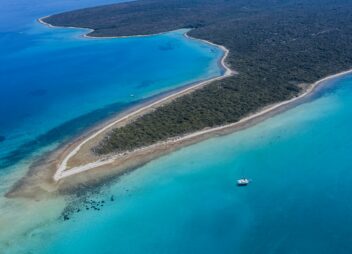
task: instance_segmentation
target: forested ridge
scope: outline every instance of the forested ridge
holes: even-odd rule
[[[142,0],[138,1],[79,10],[55,15],[44,20],[52,25],[85,27],[94,29],[93,36],[118,36],[160,33],[181,28],[192,28],[189,35],[196,38],[205,39],[224,46],[231,50],[226,63],[240,73],[238,75],[214,82],[201,89],[177,99],[123,127],[114,130],[93,150],[100,154],[130,150],[173,137],[209,127],[235,122],[246,115],[270,104],[291,98],[301,92],[298,84],[315,82],[325,76],[351,68],[352,64],[352,1],[341,0],[188,0]]]

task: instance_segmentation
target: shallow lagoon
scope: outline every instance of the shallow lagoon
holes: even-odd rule
[[[172,32],[166,34],[141,38],[107,39],[88,39],[81,37],[88,30],[80,29],[48,28],[35,20],[46,15],[66,10],[116,2],[116,0],[52,1],[35,0],[30,2],[21,0],[0,2],[0,84],[1,88],[0,99],[0,113],[2,117],[0,124],[1,145],[0,150],[0,227],[7,230],[0,230],[0,250],[13,253],[29,253],[29,248],[26,244],[20,245],[19,242],[29,240],[20,236],[31,237],[30,242],[34,244],[37,227],[56,221],[66,204],[65,199],[47,200],[36,202],[24,200],[8,200],[2,196],[12,185],[25,174],[31,163],[45,152],[94,125],[133,105],[154,95],[197,81],[220,75],[222,71],[217,64],[223,53],[215,47],[198,41],[185,39],[183,30]]]
[[[223,137],[214,138],[180,150],[152,162],[106,186],[98,193],[88,196],[90,200],[104,201],[104,205],[98,210],[91,209],[87,210],[84,203],[76,203],[73,208],[82,210],[72,215],[66,222],[60,217],[62,210],[73,200],[60,198],[51,200],[33,201],[0,199],[1,208],[0,227],[0,248],[5,253],[66,253],[262,253],[351,253],[350,239],[352,224],[350,198],[352,177],[352,162],[350,154],[352,147],[352,119],[352,77],[348,76],[335,81],[318,93],[313,100],[263,122],[246,130]],[[30,29],[34,34],[42,30],[49,41],[62,37],[68,44],[89,43],[81,39],[77,40],[78,31],[62,30],[48,30],[35,24]],[[11,174],[2,172],[1,193],[6,190],[7,183],[13,182],[24,173],[27,162],[22,160],[11,167]],[[237,188],[234,181],[244,175],[254,181],[246,188]],[[126,100],[130,99],[129,89],[126,93]],[[96,43],[112,43],[102,40]],[[63,49],[71,47],[62,44]],[[171,36],[181,36],[174,32]],[[201,74],[207,73],[206,67]],[[142,96],[149,96],[148,91]]]
[[[78,29],[51,29],[35,21],[38,10],[23,17],[23,25],[14,22],[13,26],[4,27],[0,37],[0,82],[1,86],[0,101],[0,113],[3,119],[0,128],[0,136],[6,137],[0,148],[0,168],[11,166],[37,149],[65,139],[79,133],[84,129],[119,112],[143,99],[192,82],[220,75],[222,71],[218,66],[217,61],[223,54],[220,50],[212,46],[193,40],[188,40],[183,37],[184,30],[169,33],[162,35],[140,38],[108,39],[85,39],[81,35],[88,30]],[[7,24],[15,20],[14,16],[22,14],[11,0],[5,5],[10,13]],[[28,6],[24,1],[18,1],[18,5]],[[69,1],[60,9],[68,9]],[[71,1],[72,7],[77,7],[77,2]],[[46,10],[46,14],[54,12],[51,10]],[[44,13],[47,3],[42,8]],[[87,5],[93,3],[87,1]]]
[[[52,241],[41,253],[73,253],[78,252],[93,253],[97,251],[101,253],[350,253],[352,249],[349,243],[352,225],[351,206],[348,200],[351,192],[352,164],[350,153],[352,146],[351,126],[352,100],[352,76],[336,81],[328,87],[319,92],[314,100],[265,121],[249,129],[227,136],[211,139],[183,149],[154,161],[124,177],[118,182],[106,187],[96,198],[106,202],[101,211],[89,210],[78,213],[58,227]],[[235,180],[245,175],[254,181],[246,188],[237,188]],[[115,198],[114,202],[109,201],[112,194]]]
[[[352,98],[352,75],[338,80],[319,92],[313,100],[267,120],[249,129],[225,136],[211,139],[183,149],[149,163],[139,169],[104,187],[96,194],[89,196],[88,200],[105,201],[99,210],[91,209],[87,210],[84,202],[71,205],[73,209],[81,209],[80,213],[74,212],[67,221],[53,216],[44,220],[14,241],[23,243],[20,247],[40,253],[218,253],[351,253],[349,241],[352,225],[351,206],[349,200],[352,179],[350,154],[352,143],[351,130]],[[62,200],[41,202],[40,205],[53,213],[65,204]],[[238,188],[235,181],[244,175],[252,179],[252,183],[247,188]],[[14,250],[7,253],[19,253]]]

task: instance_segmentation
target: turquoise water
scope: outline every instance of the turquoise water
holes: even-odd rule
[[[352,123],[352,76],[337,81],[318,93],[315,99],[248,129],[231,135],[216,138],[185,148],[154,161],[124,177],[118,182],[106,187],[105,192],[96,198],[105,200],[106,204],[102,210],[77,213],[72,219],[63,223],[52,232],[53,241],[46,244],[41,253],[225,253],[351,253],[350,239],[352,224],[352,207],[349,201],[352,188],[352,163],[351,159],[352,139],[351,133]],[[235,180],[244,175],[253,179],[252,184],[245,188],[236,187]],[[114,203],[108,199],[112,194],[115,198]]]
[[[185,29],[161,35],[139,38],[109,39],[88,39],[81,37],[88,30],[78,29],[49,28],[37,22],[38,18],[62,11],[108,3],[119,2],[118,0],[51,0],[47,1],[37,0],[4,0],[0,5],[0,124],[0,253],[29,253],[30,248],[27,243],[35,244],[35,230],[47,224],[55,224],[67,202],[63,197],[38,201],[6,199],[4,195],[15,182],[25,175],[31,163],[48,151],[94,125],[118,113],[151,97],[193,82],[221,75],[223,70],[219,68],[218,62],[223,52],[216,47],[184,38]]]
[[[83,198],[99,202],[99,210],[92,209],[82,198],[70,197],[61,197],[35,201],[0,197],[0,254],[33,253],[37,254],[106,253],[238,253],[242,254],[255,253],[351,253],[352,213],[350,198],[352,191],[352,162],[351,158],[352,142],[352,75],[333,81],[321,90],[309,101],[246,130],[222,137],[217,137],[183,149],[153,161],[113,182],[102,187],[99,191]],[[134,101],[177,86],[190,80],[218,74],[219,70],[214,67],[219,53],[205,45],[185,40],[180,32],[148,38],[113,40],[84,40],[77,37],[82,32],[63,29],[48,29],[31,21],[25,26],[25,36],[35,44],[2,44],[11,47],[21,47],[21,51],[6,49],[3,59],[23,59],[0,65],[0,72],[10,73],[11,68],[19,70],[8,77],[6,84],[0,83],[7,96],[0,95],[13,108],[19,97],[9,98],[17,91],[24,91],[21,98],[26,101],[22,109],[35,112],[30,118],[13,117],[12,123],[1,123],[1,130],[10,137],[12,132],[28,132],[27,139],[20,135],[5,140],[1,147],[3,155],[45,134],[51,138],[36,146],[38,155],[43,146],[53,147],[65,137],[69,137],[83,128],[129,105]],[[10,170],[2,169],[0,191],[4,193],[13,182],[24,174],[32,157],[25,160],[12,158]],[[235,181],[244,175],[254,181],[246,188],[236,188]],[[157,76],[151,84],[137,90],[151,71]],[[167,69],[168,59],[179,59],[178,68]],[[164,61],[159,69],[155,72],[154,53]],[[39,87],[28,99],[25,95],[29,87]],[[125,52],[133,44],[134,49],[140,47],[139,56],[133,56],[132,50]],[[64,220],[62,215],[70,207],[70,220]],[[115,53],[121,48],[122,61],[115,60]],[[142,66],[137,73],[130,67],[137,62]],[[38,64],[45,69],[32,68],[30,60]],[[82,57],[78,63],[82,68],[74,68],[78,54]],[[189,56],[202,60],[186,63]],[[115,87],[109,79],[122,81]],[[188,70],[195,70],[192,77],[185,74]],[[49,132],[63,124],[66,128],[58,127],[59,132]],[[8,109],[1,108],[4,114],[11,115]],[[34,81],[27,86],[19,81]],[[174,49],[167,41],[177,43]],[[32,104],[45,105],[36,109]],[[56,73],[61,67],[62,72],[53,78]],[[14,32],[4,28],[5,34]],[[77,123],[83,124],[73,131]],[[97,88],[94,83],[102,81]],[[55,65],[60,58],[61,65]],[[39,90],[45,85],[46,91]],[[160,41],[166,43],[158,47]],[[148,71],[142,72],[150,64]],[[18,74],[23,69],[23,76]]]
[[[72,29],[51,29],[38,23],[35,19],[55,11],[51,9],[67,9],[71,2],[72,8],[79,4],[74,0],[63,2],[61,8],[52,6],[56,1],[50,1],[42,6],[38,6],[34,13],[30,12],[25,16],[20,16],[24,12],[17,10],[22,8],[32,10],[25,1],[6,1],[1,4],[8,16],[3,17],[7,22],[1,25],[0,42],[0,82],[1,86],[0,101],[0,114],[3,119],[0,126],[0,136],[6,137],[0,148],[0,169],[13,165],[38,149],[72,136],[80,132],[85,128],[153,95],[199,80],[221,75],[217,62],[223,52],[215,47],[192,40],[188,40],[183,37],[185,29],[167,34],[142,38],[110,39],[85,39],[80,36],[87,31]],[[95,3],[93,1],[80,1],[81,6]],[[21,22],[15,21],[17,17]]]

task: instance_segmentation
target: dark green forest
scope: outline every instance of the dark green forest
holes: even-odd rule
[[[182,28],[192,28],[188,35],[223,45],[231,51],[226,63],[240,74],[210,84],[203,88],[180,98],[145,115],[124,127],[113,130],[94,150],[98,154],[130,150],[159,141],[205,128],[235,122],[246,115],[270,104],[288,99],[298,95],[301,89],[298,84],[311,83],[328,75],[350,69],[352,65],[352,1],[342,0],[142,0],[85,9],[54,15],[44,20],[51,24],[61,26],[74,26],[94,29],[93,36],[117,36],[159,33]]]

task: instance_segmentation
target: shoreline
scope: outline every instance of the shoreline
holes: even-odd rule
[[[220,76],[208,79],[203,81],[195,82],[193,85],[191,84],[172,93],[140,108],[122,117],[119,117],[114,121],[107,124],[99,130],[85,139],[72,150],[63,160],[59,165],[57,170],[53,177],[56,182],[65,177],[67,168],[68,161],[74,156],[78,153],[82,146],[97,137],[108,129],[112,129],[116,125],[132,117],[138,117],[146,113],[142,112],[148,110],[154,107],[162,106],[160,104],[168,103],[175,99],[202,87],[212,82],[226,78],[236,74],[236,72],[232,70],[227,66],[225,61],[229,53],[229,50],[223,46],[212,43],[206,41],[200,40],[218,48],[224,52],[219,62],[220,67],[224,70],[224,73]],[[97,161],[83,166],[78,166],[84,168],[84,171],[107,164],[113,161],[112,159],[101,159]],[[185,32],[184,36],[189,39],[198,40],[188,36]]]
[[[81,27],[67,26],[56,26],[46,22],[42,19],[44,19],[49,17],[53,15],[48,15],[37,19],[38,22],[50,28],[55,28],[70,29],[89,30],[85,33],[84,33],[81,37],[89,39],[113,39],[132,38],[147,37],[161,35],[167,33],[171,31],[157,33],[153,34],[140,35],[122,36],[96,36],[88,35],[96,30],[93,30],[95,29]],[[193,39],[197,40],[196,38],[188,37],[189,39]],[[206,41],[208,43],[212,45],[217,45],[212,43]]]
[[[256,123],[266,119],[273,114],[279,113],[282,109],[284,111],[294,104],[307,97],[314,94],[315,90],[326,82],[352,73],[352,69],[346,71],[328,76],[317,81],[308,87],[305,92],[294,98],[268,106],[262,109],[257,112],[243,118],[237,122],[212,128],[202,130],[182,136],[172,138],[168,140],[156,143],[152,145],[136,149],[132,151],[107,157],[93,162],[71,168],[67,168],[67,162],[71,157],[75,155],[84,144],[80,145],[69,154],[60,165],[54,177],[54,181],[58,181],[64,178],[88,171],[94,169],[107,166],[110,164],[115,164],[117,160],[124,156],[142,152],[148,150],[152,150],[161,147],[169,146],[177,143],[181,143],[189,141],[193,144],[192,139],[197,139],[203,136],[202,140],[209,138],[207,135],[215,134],[224,131],[229,130],[230,133],[246,128],[248,123],[252,121],[256,124]],[[98,135],[93,135],[92,139]]]
[[[133,116],[137,117],[142,114],[147,110],[153,110],[154,107],[159,106],[202,87],[216,80],[224,79],[237,73],[229,68],[225,62],[229,52],[225,47],[209,42],[188,36],[187,33],[191,30],[187,30],[183,35],[187,39],[200,41],[217,48],[221,50],[222,54],[218,61],[218,65],[221,70],[221,75],[211,78],[195,81],[167,91],[162,92],[153,96],[143,99],[131,107],[124,110],[107,119],[92,126],[80,134],[73,137],[45,156],[45,158],[41,158],[41,162],[33,164],[27,174],[18,182],[14,185],[7,195],[8,197],[15,196],[28,196],[32,197],[32,195],[15,195],[22,189],[27,189],[31,187],[26,185],[39,185],[42,190],[57,189],[54,185],[58,182],[54,180],[58,174],[56,169],[58,161],[69,161],[62,157],[72,149],[76,151],[85,143],[98,135],[116,124]],[[43,19],[50,16],[47,16],[37,19],[38,22],[50,28],[73,28],[82,30],[88,28],[68,27],[58,27],[45,22]],[[43,179],[44,183],[39,182],[38,179],[32,179],[40,175]],[[89,38],[108,39],[110,37],[99,37],[83,36]],[[77,144],[81,144],[78,148],[74,148]],[[92,31],[92,29],[88,29],[88,33]],[[125,36],[128,37],[137,37],[135,36]],[[113,37],[117,39],[122,37]],[[44,169],[47,173],[43,173]],[[144,35],[147,36],[154,36],[152,35]]]
[[[175,92],[170,92],[165,96],[161,96],[150,103],[146,102],[142,107],[133,107],[130,113],[123,112],[119,114],[113,119],[100,124],[97,128],[93,128],[87,133],[83,134],[68,144],[54,152],[42,165],[36,166],[34,172],[27,174],[30,176],[35,175],[35,179],[39,177],[36,173],[40,172],[47,183],[42,183],[43,179],[36,179],[36,184],[41,186],[40,190],[74,189],[79,183],[83,183],[87,184],[110,178],[115,175],[119,176],[141,166],[146,163],[159,157],[176,150],[212,137],[232,133],[247,128],[303,102],[303,100],[307,98],[326,82],[348,74],[352,73],[352,69],[328,76],[317,81],[306,88],[304,92],[293,98],[270,105],[260,109],[256,112],[244,117],[237,122],[212,128],[205,129],[181,136],[173,138],[145,147],[140,148],[130,152],[112,155],[93,161],[88,160],[84,163],[74,167],[68,168],[68,163],[81,149],[86,144],[116,125],[120,124],[124,124],[134,118],[144,114],[153,109],[153,107],[162,105],[171,101],[176,98],[210,83],[214,81],[226,78],[236,73],[226,65],[225,61],[229,51],[226,47],[204,40],[191,37],[187,34],[188,30],[184,35],[187,39],[198,40],[220,48],[224,53],[222,57],[219,61],[219,65],[225,70],[223,75],[203,81],[197,82],[185,86],[180,88]],[[21,186],[27,184],[33,184],[33,179],[28,181],[24,180],[20,183],[9,192],[9,196],[17,196],[16,193],[21,195],[21,190],[32,189],[32,193],[38,191],[38,186],[33,187]],[[84,34],[89,38],[116,38],[137,37],[139,36],[109,37],[94,37]],[[43,17],[37,21],[50,27],[56,27],[42,21]],[[88,28],[66,27],[62,28],[69,28],[86,29]],[[43,173],[39,171],[50,168]],[[44,185],[51,185],[47,188],[42,186]],[[151,35],[140,35],[143,36],[153,36]]]
[[[74,156],[78,153],[82,146],[102,133],[108,129],[111,129],[115,125],[133,116],[137,115],[143,111],[158,105],[162,103],[167,103],[176,98],[185,94],[208,84],[214,81],[220,80],[231,76],[237,73],[230,69],[226,64],[226,59],[229,53],[229,51],[226,47],[204,40],[191,37],[187,33],[191,30],[189,30],[183,34],[186,39],[192,40],[196,40],[218,48],[224,53],[218,63],[221,69],[225,72],[220,76],[197,82],[193,84],[187,85],[183,88],[157,100],[126,115],[121,117],[117,117],[115,121],[107,123],[100,129],[85,139],[79,144],[63,159],[53,177],[54,181],[59,181],[67,168],[68,161]],[[124,36],[98,37],[87,35],[95,30],[90,28],[68,27],[54,26],[42,20],[51,16],[50,15],[38,19],[38,22],[51,28],[59,28],[88,29],[88,32],[83,35],[83,37],[90,38],[95,38],[108,39],[117,38],[140,37],[153,36],[167,33],[168,32],[146,35]],[[107,164],[107,162],[112,162],[110,158],[107,160],[103,159],[90,164],[87,164],[89,169]]]

